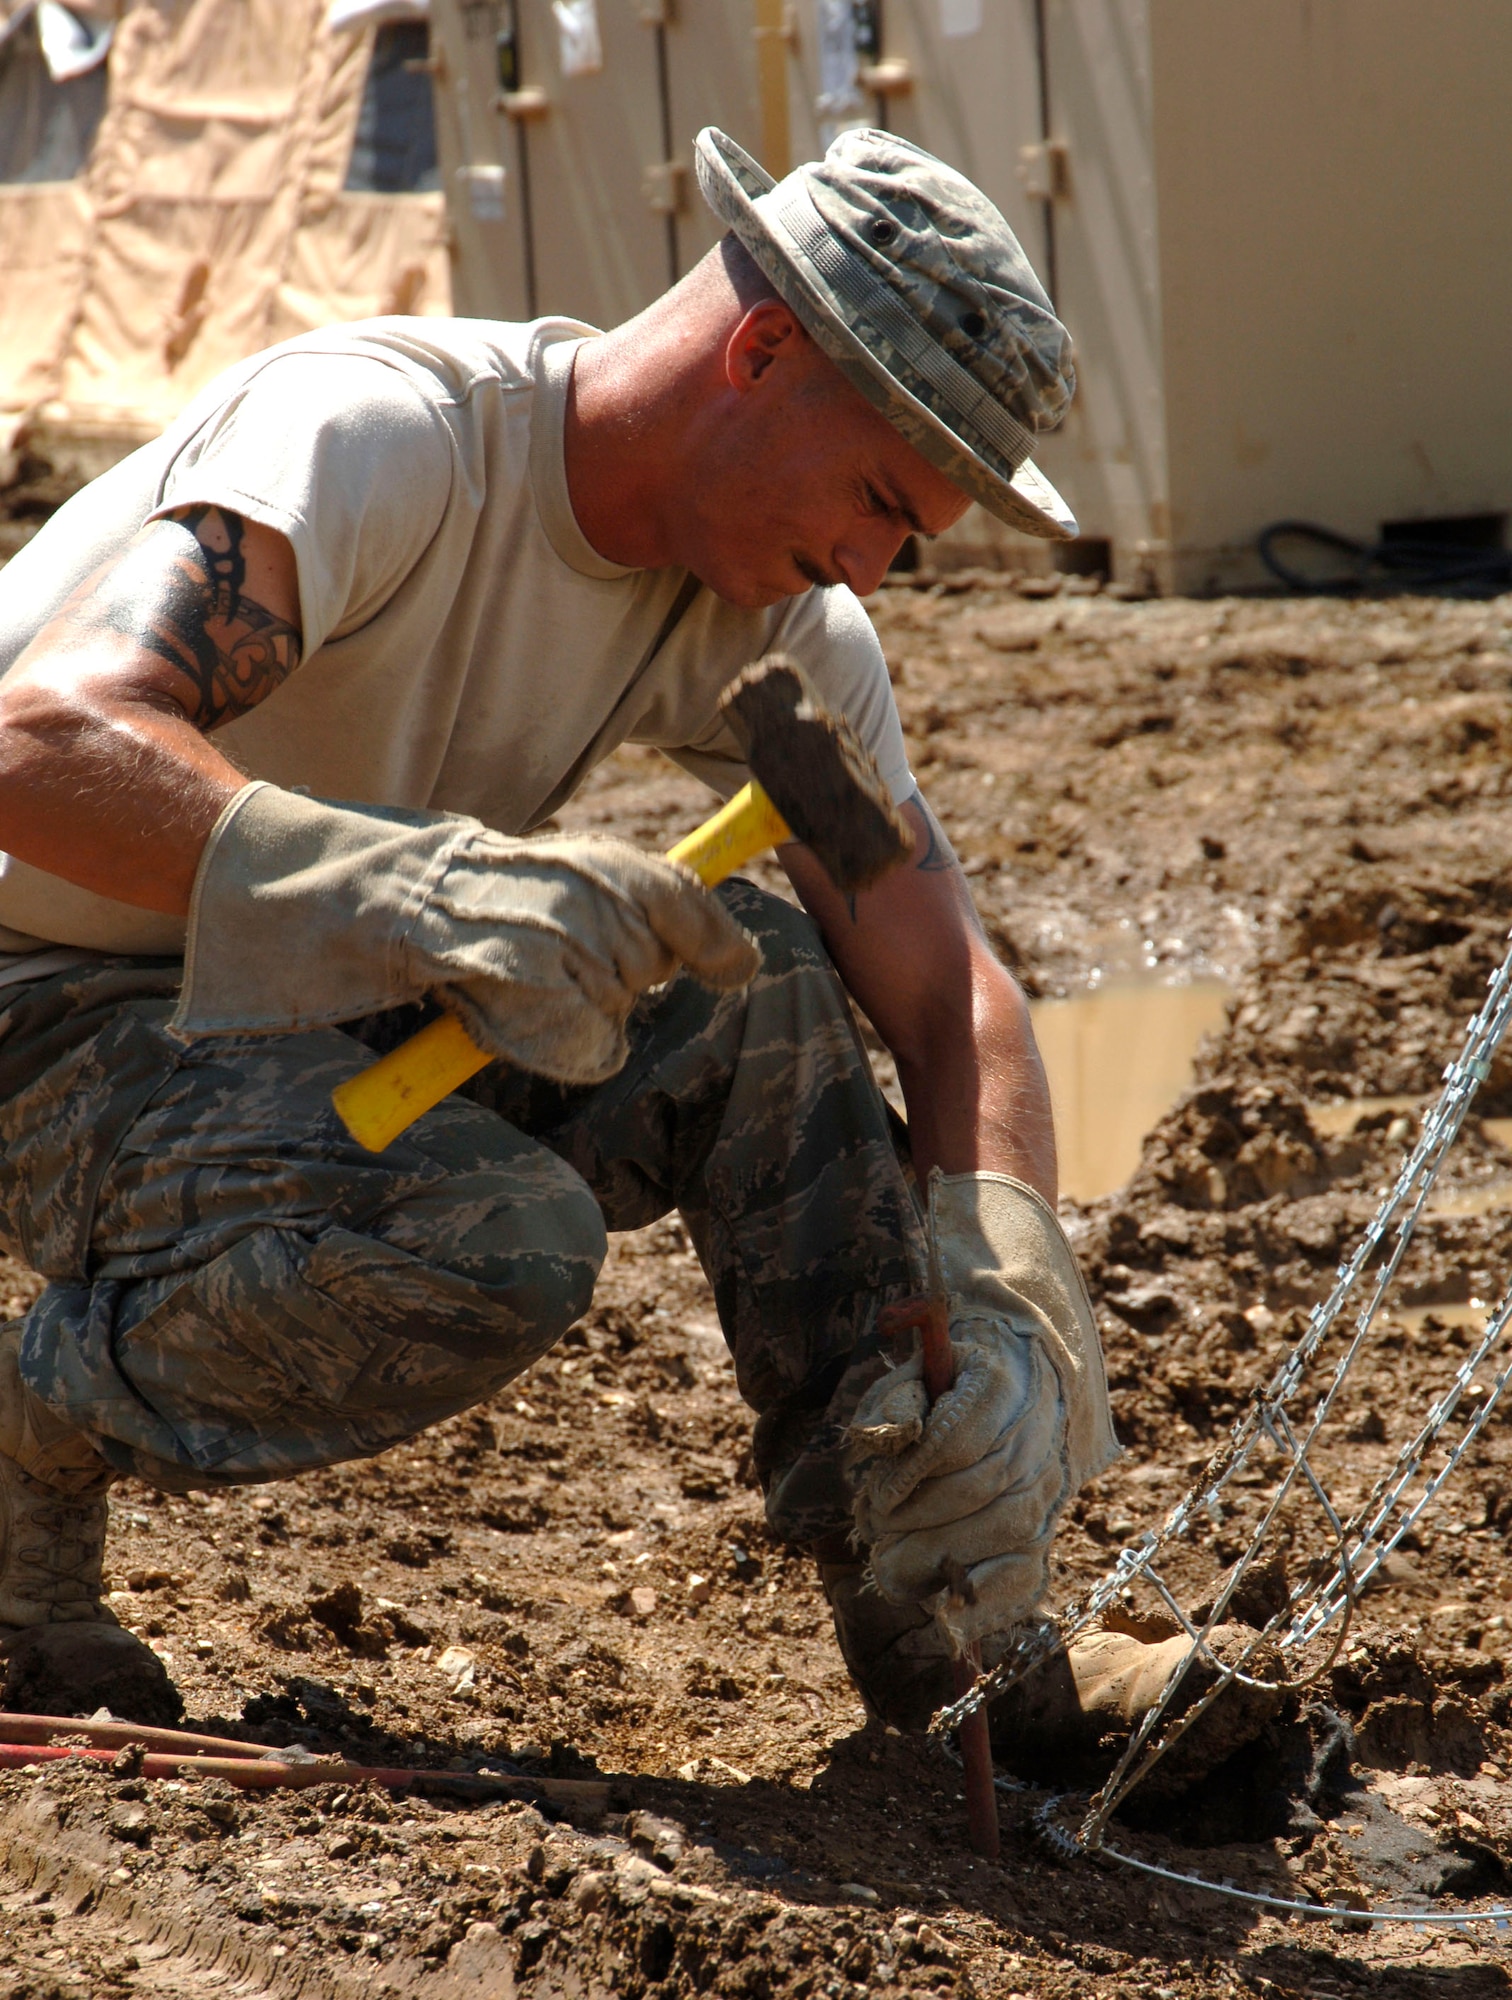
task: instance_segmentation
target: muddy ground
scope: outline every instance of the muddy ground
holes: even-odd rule
[[[255,1492],[173,1499],[121,1488],[107,1563],[114,1607],[168,1662],[192,1727],[354,1760],[607,1781],[584,1799],[396,1800],[346,1784],[251,1801],[209,1781],[172,1788],[96,1768],[0,1775],[0,1996],[277,1993],[861,1995],[1493,1995],[1512,1990],[1497,1933],[1298,1926],[1122,1869],[1059,1863],[1033,1831],[1039,1792],[1005,1794],[1002,1867],[965,1852],[955,1769],[930,1747],[866,1726],[806,1564],[767,1541],[748,1470],[747,1431],[704,1282],[676,1219],[616,1243],[591,1316],[497,1402],[373,1463]],[[959,847],[992,937],[1033,994],[1069,994],[1106,975],[1224,973],[1236,988],[1229,1030],[1205,1048],[1195,1088],[1151,1136],[1135,1180],[1095,1206],[1064,1209],[1098,1302],[1125,1459],[1077,1501],[1059,1546],[1058,1591],[1070,1596],[1172,1503],[1300,1328],[1399,1159],[1500,953],[1512,913],[1512,602],[1124,602],[1092,592],[1028,598],[1003,579],[917,579],[874,599],[919,777]],[[1286,1894],[1446,1905],[1512,1895],[1512,1680],[1512,1424],[1500,1416],[1360,1613],[1341,1659],[1215,1787],[1142,1815],[1118,1837],[1142,1857]],[[1505,1288],[1512,1223],[1511,1062],[1496,1070],[1402,1277],[1401,1310],[1347,1386],[1318,1463],[1338,1502],[1360,1495],[1464,1356],[1477,1309]],[[700,817],[698,789],[650,754],[624,754],[596,778],[571,815],[661,845]],[[1272,1473],[1261,1465],[1175,1557],[1171,1573],[1191,1605],[1233,1556]],[[1297,1576],[1325,1544],[1316,1512],[1293,1506],[1274,1538],[1281,1573]]]

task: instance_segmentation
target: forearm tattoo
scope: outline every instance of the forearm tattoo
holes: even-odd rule
[[[211,506],[195,506],[148,527],[121,563],[83,589],[65,611],[64,619],[78,630],[106,628],[124,635],[173,668],[181,685],[174,694],[188,719],[206,733],[253,709],[279,686],[300,663],[301,633],[245,594],[245,524],[240,514]]]
[[[926,842],[921,852],[916,845],[912,865],[917,871],[923,873],[950,872],[955,864],[952,856],[938,833],[935,821],[919,789],[915,788],[905,803],[916,806],[925,822]]]
[[[904,802],[905,806],[915,806],[924,823],[925,838],[922,846],[916,838],[910,865],[919,873],[949,873],[956,867],[955,861],[920,790],[916,787]],[[852,925],[858,923],[858,903],[855,893],[846,893],[845,902]]]

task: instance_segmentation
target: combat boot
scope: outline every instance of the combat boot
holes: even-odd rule
[[[121,1627],[103,1598],[102,1570],[108,1515],[107,1493],[115,1474],[85,1438],[55,1414],[24,1382],[19,1367],[21,1321],[0,1327],[0,1658],[5,1661],[4,1705],[13,1711],[73,1714],[103,1705],[129,1720],[173,1722],[183,1707],[157,1655]]]
[[[114,1624],[116,1620],[102,1600],[102,1568],[111,1470],[86,1439],[57,1417],[24,1382],[19,1371],[20,1321],[0,1328],[0,1631],[9,1636],[21,1628],[80,1621]]]
[[[1186,1649],[1186,1636],[1148,1638],[1121,1631],[1086,1632],[990,1705],[988,1713],[994,1755],[1004,1768],[1029,1781],[1070,1788],[1097,1784],[1109,1773]],[[870,1713],[904,1730],[924,1730],[933,1714],[954,1698],[949,1645],[935,1620],[916,1607],[897,1607],[880,1596],[853,1554],[842,1560],[840,1540],[815,1551],[843,1657]],[[1231,1683],[1158,1762],[1140,1788],[1148,1796],[1170,1794],[1192,1785],[1258,1734],[1281,1706],[1280,1690]],[[1174,1713],[1184,1713],[1212,1686],[1219,1670],[1200,1658],[1187,1672],[1172,1704]],[[1210,1651],[1227,1663],[1255,1636],[1245,1627],[1221,1626],[1209,1636]],[[987,1667],[1002,1657],[1006,1642],[988,1640],[982,1649]],[[1245,1669],[1253,1678],[1264,1679],[1269,1661]]]
[[[994,1751],[1017,1776],[1052,1785],[1095,1785],[1106,1777],[1189,1648],[1186,1633],[1151,1638],[1119,1629],[1087,1630],[992,1703],[989,1713]],[[1189,1787],[1254,1738],[1282,1705],[1280,1689],[1232,1681],[1159,1759],[1140,1783],[1142,1797],[1168,1796]],[[1220,1677],[1220,1668],[1201,1655],[1187,1669],[1167,1712],[1173,1720],[1191,1709]],[[1222,1625],[1208,1635],[1207,1651],[1225,1665],[1234,1663],[1256,1634],[1239,1625]],[[1277,1670],[1273,1652],[1262,1647],[1243,1668],[1249,1679],[1264,1681]]]

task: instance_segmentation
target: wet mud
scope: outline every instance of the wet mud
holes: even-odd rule
[[[121,1488],[107,1564],[114,1610],[168,1662],[192,1727],[356,1761],[603,1780],[591,1811],[535,1800],[394,1799],[347,1785],[249,1801],[208,1780],[172,1788],[95,1768],[0,1773],[0,1995],[279,1993],[894,1995],[1497,1995],[1512,1991],[1503,1933],[1360,1928],[1347,1904],[1511,1900],[1512,1409],[1494,1416],[1463,1469],[1364,1597],[1335,1664],[1195,1793],[1129,1803],[1114,1837],[1139,1859],[1276,1895],[1337,1902],[1339,1917],[1304,1926],[1119,1866],[1063,1861],[1035,1827],[1043,1792],[1005,1792],[1000,1868],[965,1851],[958,1771],[936,1749],[869,1726],[840,1665],[811,1568],[765,1537],[742,1411],[699,1267],[675,1219],[615,1243],[592,1313],[497,1401],[369,1464],[240,1494],[172,1498]],[[1184,1042],[1130,1176],[1099,1132],[1096,1078],[1080,1099],[1068,1227],[1084,1258],[1106,1346],[1124,1458],[1076,1500],[1057,1548],[1056,1592],[1073,1596],[1179,1497],[1322,1296],[1398,1163],[1501,953],[1512,910],[1512,603],[1124,602],[1088,593],[1036,599],[981,579],[968,588],[891,586],[873,600],[920,779],[962,854],[987,930],[1037,1002],[1070,1002],[1144,981],[1227,983],[1198,1035],[1162,1035],[1142,1074]],[[1343,1508],[1366,1491],[1466,1354],[1512,1266],[1512,1054],[1495,1067],[1402,1272],[1397,1301],[1318,1447],[1318,1474]],[[663,847],[702,816],[699,790],[652,754],[625,752],[595,777],[570,817]],[[1209,1598],[1275,1480],[1260,1459],[1173,1556],[1167,1574],[1189,1608]],[[1236,1610],[1258,1623],[1329,1545],[1317,1505],[1289,1502]],[[11,1305],[36,1282],[9,1266]]]

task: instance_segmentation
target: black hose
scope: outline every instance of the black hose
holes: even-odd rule
[[[1285,519],[1269,526],[1258,536],[1257,551],[1269,571],[1290,590],[1303,594],[1344,595],[1367,592],[1386,593],[1456,591],[1462,594],[1491,595],[1512,587],[1512,552],[1500,548],[1471,546],[1435,539],[1429,527],[1421,540],[1397,537],[1368,544],[1313,523]],[[1277,545],[1306,544],[1335,558],[1333,573],[1301,570],[1283,558]]]

